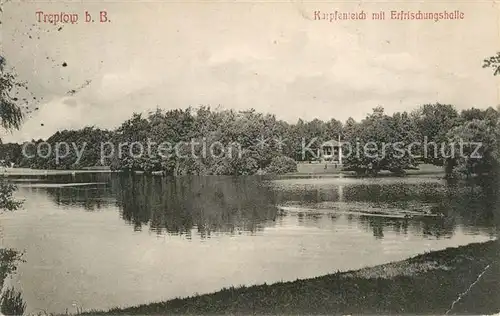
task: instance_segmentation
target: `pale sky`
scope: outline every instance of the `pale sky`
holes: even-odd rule
[[[500,8],[491,1],[458,2],[432,1],[407,2],[341,1],[275,1],[271,2],[193,1],[188,3],[165,1],[116,1],[112,2],[86,1],[12,1],[3,5],[1,50],[9,65],[15,67],[20,80],[27,81],[33,95],[44,100],[29,106],[40,108],[25,121],[21,130],[1,137],[4,142],[46,138],[58,130],[80,128],[90,125],[112,129],[135,113],[158,108],[169,109],[205,105],[239,110],[254,108],[258,111],[272,113],[287,121],[335,118],[344,121],[351,116],[359,120],[379,104],[389,112],[411,110],[425,103],[452,103],[459,109],[471,107],[485,108],[499,104],[500,79],[492,76],[492,69],[482,69],[482,60],[500,50]],[[435,12],[461,10],[464,14],[464,20],[422,21],[397,21],[388,19],[391,10],[418,10]],[[314,21],[314,10],[369,13],[366,21]],[[36,11],[78,13],[79,24],[50,24],[37,21]],[[84,23],[86,9],[98,20],[99,11],[106,10],[110,23]],[[386,11],[386,21],[372,21],[371,12]],[[66,93],[73,89],[79,90],[73,95]]]

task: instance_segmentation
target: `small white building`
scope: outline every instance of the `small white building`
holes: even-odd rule
[[[330,140],[321,144],[320,148],[318,150],[318,155],[319,159],[326,161],[329,161],[335,163],[342,164],[342,144],[343,143],[338,140]]]

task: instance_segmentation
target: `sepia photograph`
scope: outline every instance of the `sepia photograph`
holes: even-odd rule
[[[500,3],[495,0],[365,0],[238,0],[0,0],[0,315],[56,316],[64,315],[500,315],[500,46]]]

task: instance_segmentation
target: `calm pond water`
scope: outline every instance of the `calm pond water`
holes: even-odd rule
[[[248,285],[319,276],[341,270],[349,270],[403,259],[426,251],[488,240],[495,237],[494,211],[497,207],[496,196],[486,188],[474,185],[451,185],[432,177],[387,178],[364,180],[345,178],[299,179],[266,179],[255,177],[200,177],[169,179],[154,177],[101,174],[82,174],[74,176],[54,176],[20,179],[18,196],[25,199],[24,209],[13,213],[5,213],[0,216],[2,246],[24,251],[24,260],[10,283],[21,290],[28,305],[27,312],[75,312],[77,307],[85,310],[127,306],[215,291],[227,286]]]

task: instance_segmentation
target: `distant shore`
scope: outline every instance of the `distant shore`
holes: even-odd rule
[[[84,173],[109,173],[113,171],[106,169],[89,169],[67,170],[41,169],[18,168],[0,168],[0,175],[15,176],[19,176],[28,175],[33,176],[56,175],[69,175],[79,173],[79,174]]]
[[[500,267],[499,263],[500,245],[498,240],[484,242],[427,253],[409,259],[354,271],[342,272],[305,280],[226,289],[213,293],[126,308],[117,308],[106,311],[90,311],[83,314],[91,315],[154,315],[177,314],[409,314],[492,314],[500,312],[500,301],[497,296],[500,291]]]
[[[118,171],[113,171],[105,167],[68,170],[46,169],[14,168],[4,168],[0,168],[0,175],[15,176],[19,176],[30,175],[34,176],[55,175],[66,175],[88,173],[109,173],[120,172]],[[332,176],[347,175],[345,176],[355,175],[353,172],[343,171],[340,166],[330,163],[311,163],[299,162],[297,165],[297,172],[285,174],[284,176]],[[412,170],[407,170],[406,175],[419,175],[444,174],[444,169],[441,167],[425,164],[421,164],[418,169]],[[392,176],[390,172],[381,171],[378,176]],[[153,175],[159,175],[158,172],[153,172]],[[138,171],[137,174],[142,174],[143,172]]]

